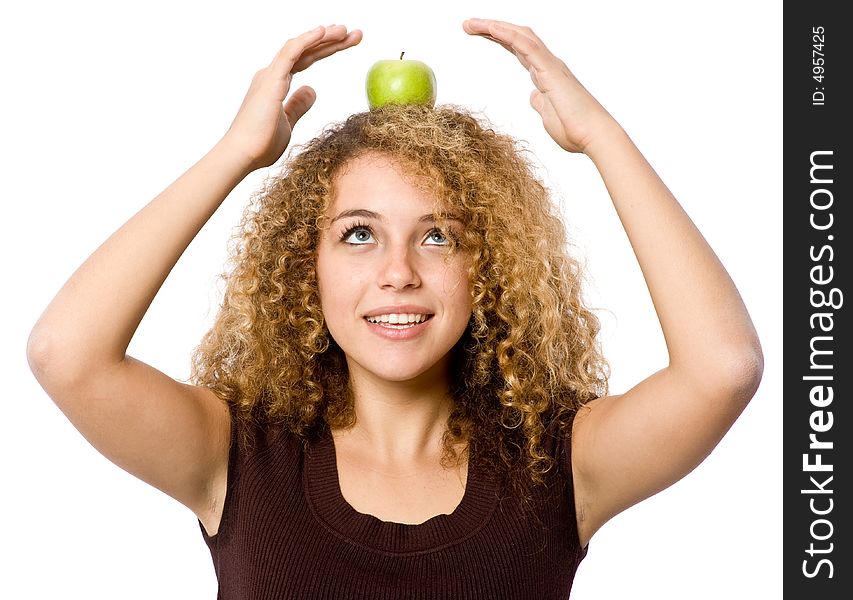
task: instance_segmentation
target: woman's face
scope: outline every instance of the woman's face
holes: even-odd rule
[[[449,352],[461,337],[469,321],[472,310],[467,270],[471,260],[466,252],[450,253],[451,235],[461,237],[462,225],[458,220],[448,219],[447,224],[451,231],[440,231],[433,219],[434,196],[413,186],[403,178],[400,165],[381,155],[369,154],[352,160],[336,178],[336,194],[327,212],[328,228],[322,233],[317,252],[317,274],[322,309],[331,335],[346,355],[351,378],[378,378],[385,381],[434,383],[436,377],[446,378],[448,374]]]

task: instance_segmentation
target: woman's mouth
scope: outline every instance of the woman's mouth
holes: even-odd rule
[[[434,315],[426,314],[410,314],[390,313],[386,314],[366,317],[365,318],[369,323],[378,325],[386,328],[397,329],[406,329],[411,328],[430,319]]]
[[[387,339],[398,340],[406,340],[411,339],[417,336],[427,327],[429,322],[434,315],[429,314],[394,313],[364,317],[370,330],[379,335]]]

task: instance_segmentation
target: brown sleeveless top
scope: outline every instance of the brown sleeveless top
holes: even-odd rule
[[[284,428],[258,429],[245,444],[233,424],[227,490],[219,532],[210,537],[199,524],[211,553],[219,586],[218,600],[405,599],[438,599],[543,600],[568,598],[576,570],[587,551],[579,546],[571,474],[570,443],[550,430],[543,447],[560,465],[548,474],[547,485],[536,487],[532,501],[533,513],[523,511],[516,501],[504,494],[493,475],[471,463],[462,503],[449,515],[438,515],[419,525],[385,522],[354,510],[342,496],[338,480],[334,443],[330,433],[306,445]]]

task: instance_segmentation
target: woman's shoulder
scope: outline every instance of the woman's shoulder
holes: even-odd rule
[[[286,421],[278,420],[265,416],[256,416],[248,417],[236,414],[232,409],[230,413],[231,421],[231,456],[235,455],[244,462],[250,460],[254,457],[274,451],[280,452],[287,449],[295,451],[300,450],[306,445],[310,434],[298,434]]]
[[[221,471],[213,488],[214,497],[209,512],[198,516],[204,527],[204,532],[209,541],[223,527],[227,528],[236,519],[241,497],[257,499],[276,489],[290,489],[299,476],[300,460],[304,442],[301,437],[292,431],[285,423],[264,419],[239,417],[232,408],[229,412],[230,422],[230,444],[228,449],[227,468]]]
[[[541,443],[541,448],[547,455],[555,460],[561,474],[568,477],[572,476],[571,461],[572,432],[575,417],[580,409],[577,409],[550,416],[544,420],[545,430]]]
[[[228,454],[227,485],[229,490],[238,485],[242,486],[247,477],[251,480],[259,473],[274,471],[283,474],[288,473],[294,476],[299,469],[300,460],[304,452],[308,448],[310,436],[297,433],[287,422],[263,418],[241,418],[231,412],[231,440]]]

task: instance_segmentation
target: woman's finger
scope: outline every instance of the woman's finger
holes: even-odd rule
[[[287,120],[292,128],[300,118],[309,110],[316,100],[316,92],[310,86],[302,86],[293,93],[284,104],[284,110]]]
[[[278,52],[269,65],[269,69],[278,77],[282,77],[290,73],[293,67],[307,47],[319,43],[327,34],[325,27],[320,26],[293,38],[289,39]]]
[[[522,65],[529,71],[532,65],[538,70],[542,68],[547,61],[550,53],[542,42],[530,28],[518,26],[511,23],[487,19],[469,19],[463,23],[463,29],[469,34],[481,36],[496,42],[514,54]]]
[[[323,49],[335,48],[328,53],[332,54],[339,49],[353,45],[361,39],[359,31],[356,35],[349,35],[345,26],[341,25],[331,25],[329,26],[320,26],[287,41],[274,58],[270,65],[270,69],[276,78],[282,78],[294,72],[294,68],[306,54],[319,49],[322,55]],[[309,60],[300,70],[308,67],[313,61]],[[313,60],[317,60],[325,56],[316,56]],[[340,48],[335,47],[342,44]]]
[[[463,26],[464,30],[468,33],[472,35],[476,35],[482,37],[491,41],[501,46],[509,52],[514,53],[512,49],[509,45],[494,37],[487,32],[483,33],[480,33],[470,29],[464,25]]]
[[[291,73],[296,73],[306,69],[319,60],[325,58],[343,50],[359,44],[362,39],[362,33],[359,29],[348,32],[344,29],[345,34],[342,39],[338,39],[332,38],[328,41],[324,40],[320,43],[312,47],[306,49],[291,69]]]
[[[522,33],[529,38],[544,47],[542,40],[535,34],[531,28],[524,26],[520,26],[509,22],[491,19],[472,18],[467,20],[463,23],[463,27],[470,33],[484,33],[488,34],[491,28],[494,27],[508,31],[516,31]]]

